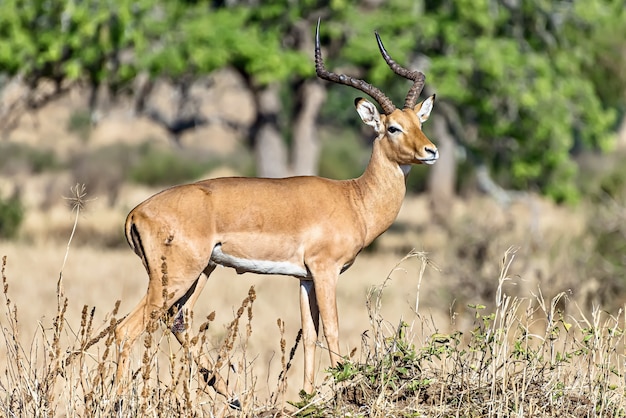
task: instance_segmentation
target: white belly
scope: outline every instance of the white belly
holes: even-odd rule
[[[212,252],[210,261],[217,264],[233,268],[239,273],[250,272],[261,274],[272,274],[292,276],[300,278],[305,278],[309,277],[308,271],[302,266],[290,262],[282,261],[254,260],[256,259],[239,258],[223,252],[221,244],[217,244],[214,248]]]

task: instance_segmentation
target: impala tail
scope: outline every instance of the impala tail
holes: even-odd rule
[[[132,250],[139,256],[143,263],[146,268],[148,268],[147,257],[146,259],[144,248],[142,244],[141,237],[136,224],[134,221],[132,216],[128,216],[125,225],[125,235],[128,243]]]

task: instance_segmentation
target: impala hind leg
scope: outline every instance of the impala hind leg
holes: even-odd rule
[[[187,345],[190,351],[191,358],[196,362],[205,381],[209,386],[213,387],[215,391],[229,399],[229,405],[233,408],[238,409],[242,408],[236,396],[232,396],[229,392],[225,381],[217,370],[213,370],[213,366],[208,358],[203,360],[205,364],[201,364],[199,343],[189,344],[194,337],[191,332],[192,328],[192,319],[191,312],[210,275],[216,267],[214,264],[209,264],[197,281],[170,309],[170,313],[175,315],[171,324],[171,330],[174,335],[182,346]]]
[[[137,339],[146,328],[154,312],[158,312],[161,308],[148,302],[158,300],[153,293],[157,293],[153,286],[149,286],[147,293],[129,315],[122,321],[118,324],[115,330],[116,343],[118,351],[117,370],[115,380],[117,387],[117,394],[120,395],[124,392],[125,386],[125,379],[129,366],[129,360],[131,348]]]
[[[185,295],[194,284],[204,267],[196,267],[186,259],[179,263],[168,262],[167,269],[173,273],[168,275],[166,293],[163,287],[165,273],[152,267],[157,265],[161,268],[162,260],[153,260],[145,265],[149,274],[148,288],[146,294],[139,303],[125,319],[118,324],[115,330],[115,335],[118,352],[118,360],[116,376],[117,394],[122,395],[125,389],[125,379],[129,366],[129,359],[132,346],[151,321],[159,320],[163,315],[174,303]]]
[[[313,280],[300,280],[300,305],[304,352],[304,375],[303,390],[307,393],[313,393],[315,371],[315,354],[319,330],[319,312]]]

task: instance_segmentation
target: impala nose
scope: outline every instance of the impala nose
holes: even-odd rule
[[[431,147],[427,146],[423,148],[425,152],[428,156],[424,159],[427,160],[437,160],[439,156],[437,148],[433,146]]]

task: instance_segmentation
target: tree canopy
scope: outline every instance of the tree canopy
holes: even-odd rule
[[[558,200],[572,200],[578,198],[572,180],[577,170],[570,153],[578,148],[608,150],[612,144],[617,107],[624,104],[626,90],[624,80],[626,40],[626,15],[622,1],[560,2],[543,1],[519,2],[484,0],[429,1],[389,0],[374,13],[364,14],[362,19],[347,24],[356,34],[350,38],[343,53],[346,60],[370,69],[370,78],[377,83],[394,83],[378,56],[375,44],[365,41],[375,27],[390,44],[388,48],[398,60],[412,61],[427,74],[427,85],[437,92],[438,98],[450,104],[453,113],[446,116],[455,130],[456,138],[474,158],[487,165],[502,185],[518,189],[538,189]]]
[[[115,0],[99,1],[5,0],[0,5],[0,72],[10,76],[21,75],[33,88],[42,79],[54,80],[59,88],[74,81],[108,85],[115,91],[128,90],[137,74],[144,73],[177,81],[197,78],[229,65],[237,70],[255,87],[281,82],[289,93],[292,80],[303,80],[315,77],[310,52],[302,51],[302,31],[313,31],[316,18],[323,17],[322,32],[329,65],[346,68],[385,90],[394,99],[405,93],[406,83],[397,81],[381,59],[372,32],[378,30],[395,60],[424,70],[429,91],[436,93],[451,132],[473,160],[485,165],[502,186],[518,189],[536,189],[558,200],[576,200],[577,192],[572,181],[577,169],[571,154],[580,149],[610,150],[617,116],[623,111],[626,93],[626,13],[621,0],[522,1],[510,0],[371,0],[360,2],[343,0],[290,2],[282,0],[263,1],[211,1]],[[346,123],[340,109],[350,109],[353,96],[342,91],[329,96],[327,122]]]

